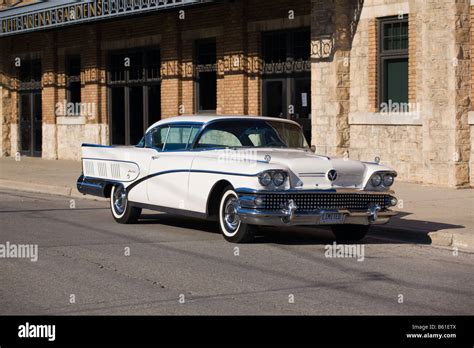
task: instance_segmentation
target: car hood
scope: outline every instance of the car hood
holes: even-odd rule
[[[342,158],[336,158],[319,155],[307,150],[263,148],[254,150],[238,150],[240,158],[246,157],[244,152],[248,152],[249,157],[255,158],[259,161],[264,161],[270,164],[280,165],[286,167],[290,170],[290,178],[292,186],[301,187],[307,189],[316,188],[320,189],[339,188],[362,188],[367,170],[367,166],[363,162]],[[333,170],[337,171],[337,178],[333,181],[329,180],[328,173]]]

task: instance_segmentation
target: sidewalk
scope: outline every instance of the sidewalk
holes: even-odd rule
[[[425,243],[474,251],[474,189],[454,189],[423,186],[419,184],[396,183],[394,187],[397,197],[403,205],[399,208],[400,214],[387,225],[378,228],[389,235],[406,241],[415,240],[424,240]],[[81,172],[81,163],[77,161],[59,161],[22,157],[19,162],[12,158],[0,158],[0,188],[4,188],[93,199],[101,199],[96,197],[84,196],[76,190],[76,181]]]

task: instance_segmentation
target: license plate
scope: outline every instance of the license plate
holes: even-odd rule
[[[344,221],[344,214],[340,213],[323,213],[323,214],[320,219],[320,223],[323,224],[342,224]]]

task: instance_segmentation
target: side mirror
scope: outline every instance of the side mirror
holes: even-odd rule
[[[315,153],[316,151],[316,146],[314,145],[313,144],[310,148],[311,152]]]

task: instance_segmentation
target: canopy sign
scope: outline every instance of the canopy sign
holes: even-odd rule
[[[0,36],[5,36],[75,24],[112,18],[120,16],[131,15],[146,12],[207,2],[209,0],[91,0],[87,1],[57,1],[45,2],[41,8],[35,8],[35,6],[27,6],[5,10],[0,12]]]

